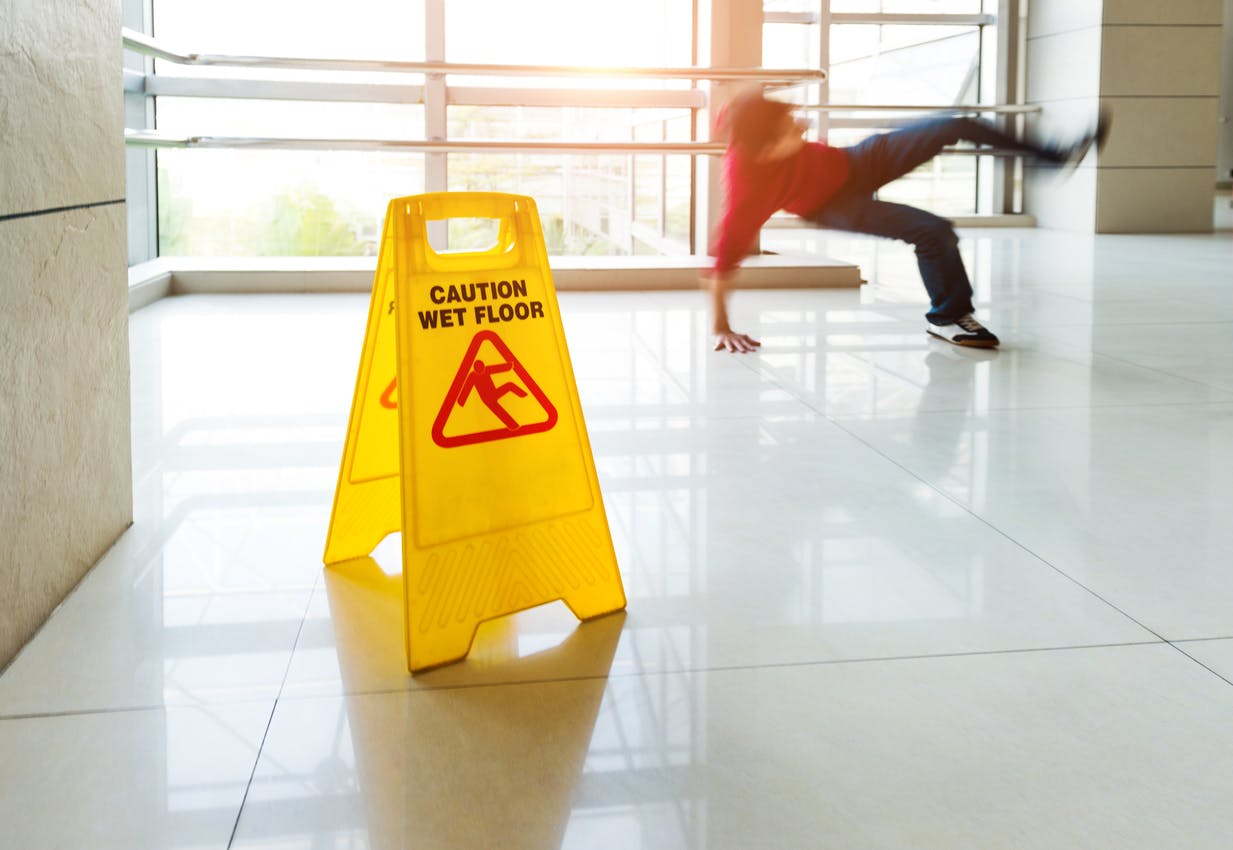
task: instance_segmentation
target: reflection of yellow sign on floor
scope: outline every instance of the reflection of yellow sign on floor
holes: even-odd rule
[[[393,200],[387,213],[362,356],[325,553],[326,564],[368,555],[387,534],[402,529],[408,667],[415,671],[464,658],[480,622],[560,599],[582,620],[623,609],[625,601],[558,310],[537,212],[531,198],[489,193],[437,193]],[[501,222],[496,246],[478,253],[437,253],[428,245],[427,222],[451,218],[490,218]]]

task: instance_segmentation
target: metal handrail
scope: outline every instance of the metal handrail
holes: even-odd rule
[[[124,48],[178,64],[262,68],[395,72],[422,74],[429,77],[450,74],[474,75],[585,76],[704,80],[756,80],[766,82],[814,82],[826,79],[826,71],[802,69],[667,68],[617,68],[293,58],[289,57],[253,57],[176,53],[153,38],[125,27],[122,31]],[[492,140],[456,141],[199,136],[181,136],[146,130],[125,130],[126,145],[147,148],[204,148],[307,150],[375,150],[426,153],[481,153],[662,154],[721,155],[725,145],[715,142],[585,142]],[[907,112],[1021,114],[1040,111],[1041,106],[1004,104],[927,106],[921,105],[854,104],[792,105],[795,109],[825,113],[877,111],[884,112]],[[1014,153],[990,149],[946,148],[949,153],[1007,156]],[[366,100],[374,96],[366,87],[362,96]]]
[[[1042,106],[1038,104],[1014,104],[908,105],[864,104],[793,105],[795,109],[822,112],[849,112],[853,111],[868,112],[906,112],[969,113],[1020,114],[1034,114],[1042,111]]]
[[[123,47],[135,52],[178,64],[198,66],[221,66],[254,68],[412,73],[429,75],[544,76],[636,77],[660,79],[784,82],[823,81],[827,75],[822,69],[749,69],[696,67],[674,68],[535,66],[529,65],[341,59],[284,57],[238,56],[176,52],[160,44],[157,40],[131,29],[122,28]]]
[[[546,142],[508,140],[438,141],[376,139],[333,139],[319,138],[192,136],[174,135],[153,131],[125,130],[126,145],[141,148],[193,148],[271,150],[379,151],[411,153],[506,153],[611,155],[616,154],[649,154],[722,155],[726,148],[725,144],[714,142]],[[948,147],[943,149],[945,153],[1007,157],[1020,156],[1018,151],[989,148]]]
[[[249,57],[175,52],[163,46],[154,38],[128,28],[122,28],[124,48],[178,64],[198,66],[217,66],[309,70],[328,70],[413,73],[426,75],[447,74],[497,76],[570,76],[629,77],[721,81],[820,82],[827,78],[827,72],[819,69],[649,68],[583,67],[371,60],[354,60],[281,57]],[[794,105],[797,109],[820,112],[950,112],[1008,114],[1027,114],[1041,112],[1040,105],[996,104],[992,105],[832,104]]]
[[[391,151],[413,153],[539,153],[608,154],[660,154],[721,155],[725,149],[725,144],[712,142],[559,142],[506,140],[442,141],[391,139],[345,139],[269,137],[184,136],[151,131],[125,130],[125,141],[129,146],[145,148],[216,148],[239,149]]]
[[[226,77],[161,75],[149,77],[126,69],[125,91],[151,96],[242,98],[273,100],[312,100],[401,104],[423,102],[422,85],[383,82],[359,83],[271,80]],[[885,113],[917,112],[959,114],[996,114],[1015,115],[1039,113],[1043,108],[1037,104],[965,104],[959,105],[830,103],[826,104],[791,104],[794,110],[822,113],[876,112]],[[534,89],[541,99],[546,91],[567,99],[571,106],[581,96],[623,100],[622,105],[636,105],[698,108],[707,104],[705,93],[698,89],[661,90],[631,89],[571,89]],[[452,89],[451,103],[481,104],[483,97],[505,89],[464,87]],[[544,105],[530,102],[521,105]]]
[[[870,12],[848,13],[830,12],[826,18],[833,24],[902,25],[986,26],[997,24],[997,14],[947,14]],[[763,18],[764,23],[818,24],[824,19],[816,12],[792,12],[764,11]]]

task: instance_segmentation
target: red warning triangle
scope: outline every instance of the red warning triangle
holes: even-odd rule
[[[469,346],[433,425],[432,436],[434,443],[444,448],[450,448],[544,432],[552,429],[559,418],[556,409],[499,336],[494,331],[484,330],[476,334]],[[445,429],[453,412],[468,401],[484,405],[500,423],[498,427],[467,433],[446,435]],[[542,406],[546,419],[529,423],[519,422],[502,405],[501,400],[507,393],[523,398],[528,394]],[[490,363],[479,358],[479,350],[487,341],[500,355],[500,362]],[[507,372],[516,376],[521,385],[502,379]]]

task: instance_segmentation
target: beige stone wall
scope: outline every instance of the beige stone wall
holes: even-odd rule
[[[1033,0],[1030,6],[1027,57],[1027,100],[1045,107],[1038,128],[1045,133],[1071,134],[1089,124],[1100,106],[1110,110],[1115,124],[1110,143],[1099,156],[1090,156],[1072,179],[1062,181],[1047,172],[1031,170],[1025,188],[1025,208],[1045,227],[1092,232],[1186,232],[1211,230],[1216,169],[1220,84],[1222,5],[1212,0],[1176,0],[1167,4],[1149,0],[1110,0],[1080,4],[1068,0]]]
[[[1219,181],[1226,185],[1233,181],[1233,0],[1224,0],[1222,36],[1222,63],[1218,151],[1217,164],[1217,176]]]
[[[4,666],[132,520],[122,93],[119,0],[0,0],[0,267],[0,550],[0,667]]]

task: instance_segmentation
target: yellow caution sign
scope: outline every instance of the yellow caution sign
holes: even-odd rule
[[[436,193],[393,200],[388,208],[359,374],[325,554],[327,564],[367,555],[386,534],[402,528],[407,664],[413,672],[464,658],[481,622],[560,599],[582,620],[624,609],[625,600],[562,327],[535,203],[528,197],[490,193]],[[500,224],[496,245],[478,253],[437,253],[428,242],[428,222],[453,218],[495,218]]]
[[[398,412],[396,388],[397,360],[396,331],[394,321],[394,295],[395,243],[392,237],[393,215],[386,216],[365,337],[323,561],[332,564],[366,556],[389,534],[401,530],[400,501],[401,472],[398,439]]]

